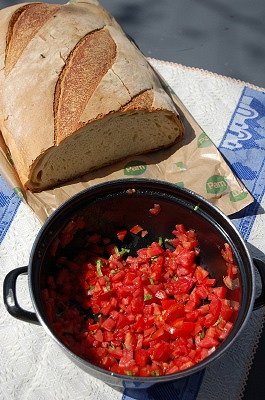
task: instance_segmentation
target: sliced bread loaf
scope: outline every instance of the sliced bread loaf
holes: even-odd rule
[[[129,40],[115,20],[94,0],[76,0],[64,5],[54,5],[42,3],[20,4],[0,11],[0,127],[23,185],[33,191],[39,191],[52,187],[93,170],[133,155],[144,153],[172,145],[183,134],[183,128],[173,101],[163,88],[159,79],[138,48]]]

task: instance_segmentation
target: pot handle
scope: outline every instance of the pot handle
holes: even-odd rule
[[[20,307],[17,300],[16,291],[16,283],[18,276],[23,274],[27,274],[28,270],[27,266],[23,267],[17,268],[9,272],[6,276],[4,280],[3,287],[3,293],[4,301],[7,311],[14,317],[23,321],[32,323],[36,324],[40,324],[40,323],[35,313],[27,311]]]
[[[265,264],[262,260],[255,258],[253,258],[253,262],[259,273],[262,285],[262,288],[261,293],[255,300],[253,310],[256,310],[260,308],[265,305]]]

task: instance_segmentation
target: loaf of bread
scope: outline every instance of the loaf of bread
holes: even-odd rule
[[[75,0],[63,5],[36,3],[25,3],[6,8],[0,11],[0,128],[22,183],[27,188],[33,191],[40,191],[52,187],[93,170],[133,155],[140,154],[172,145],[183,134],[183,127],[173,101],[161,84],[160,80],[138,48],[128,38],[113,17],[94,0]]]

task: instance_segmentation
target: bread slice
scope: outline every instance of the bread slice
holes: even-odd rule
[[[162,85],[158,77],[137,47],[129,40],[115,20],[94,0],[75,0],[63,6],[40,3],[22,4],[4,9],[0,13],[0,127],[20,178],[25,187],[33,191],[39,191],[56,186],[93,170],[131,156],[148,152],[172,145],[183,135],[183,127],[173,101]]]

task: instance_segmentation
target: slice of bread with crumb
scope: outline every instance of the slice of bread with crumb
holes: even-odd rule
[[[152,151],[172,145],[183,135],[183,127],[173,101],[163,88],[159,79],[140,51],[127,37],[112,16],[94,0],[77,0],[65,5],[38,3],[22,4],[0,10],[0,129],[9,149],[17,171],[23,184],[32,191],[39,191],[56,186],[61,183],[83,175],[88,172],[130,156]]]

